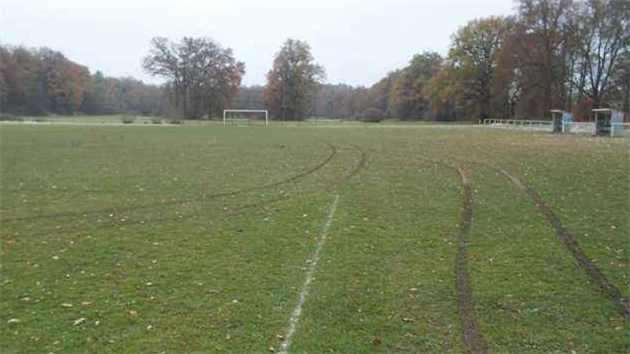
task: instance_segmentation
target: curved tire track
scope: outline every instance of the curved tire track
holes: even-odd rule
[[[355,144],[349,144],[352,146],[360,152],[361,154],[359,161],[355,168],[350,171],[347,175],[343,177],[343,181],[346,181],[353,178],[354,177],[364,168],[367,162],[367,158],[368,158],[366,151],[359,146]]]
[[[332,144],[326,143],[331,149],[331,153],[327,158],[315,166],[305,171],[280,181],[275,182],[234,191],[199,196],[199,197],[191,199],[185,199],[173,200],[165,202],[123,207],[107,208],[78,212],[59,213],[39,215],[23,217],[11,218],[0,220],[0,222],[5,222],[26,221],[76,216],[97,215],[107,213],[121,212],[143,210],[168,206],[179,205],[193,204],[222,197],[233,196],[257,190],[269,188],[288,183],[307,176],[319,170],[331,161],[337,153],[337,148]]]
[[[339,187],[360,173],[367,163],[368,155],[366,151],[359,146],[355,144],[349,144],[359,151],[361,155],[357,164],[349,173],[341,177],[341,178],[332,184]],[[297,196],[293,195],[278,198],[245,205],[243,205],[232,208],[232,210],[237,211],[241,211],[249,208],[263,206],[295,198]],[[314,191],[310,191],[302,195],[305,196],[320,191],[318,190]],[[335,188],[329,187],[322,191],[330,191]]]
[[[488,353],[488,346],[486,341],[477,324],[471,287],[468,262],[469,254],[469,237],[472,220],[472,196],[470,184],[470,179],[467,173],[457,166],[456,169],[460,177],[464,191],[464,195],[461,215],[461,219],[458,237],[458,246],[456,262],[456,285],[458,300],[459,313],[462,329],[462,338],[465,346],[468,353]]]
[[[168,218],[144,219],[141,221],[128,220],[124,222],[115,222],[98,225],[90,227],[80,227],[62,228],[35,234],[33,236],[41,236],[57,234],[63,234],[98,230],[116,228],[127,226],[148,225],[158,222],[182,221],[196,215],[186,216],[181,215],[175,218]],[[243,192],[280,185],[284,183],[288,183],[311,174],[322,168],[333,159],[337,152],[337,148],[333,144],[325,143],[330,146],[333,152],[326,160],[309,170],[293,176],[282,181],[272,183],[264,186],[254,187],[245,190],[237,191],[240,192],[228,195],[235,195]],[[291,196],[286,196],[238,206],[231,208],[232,214],[239,214],[251,208],[263,206],[289,200],[297,197],[293,195]],[[357,165],[351,171],[348,175],[344,176],[339,180],[338,185],[345,183],[348,180],[356,176],[365,165],[367,160],[367,153],[357,145],[351,144],[361,152],[361,156]],[[155,206],[155,207],[171,205],[186,204],[188,203],[163,203]],[[134,210],[149,209],[147,208],[139,208]],[[119,209],[111,211],[122,211]],[[330,187],[325,190],[331,190]],[[95,212],[92,214],[101,214]],[[88,213],[80,213],[83,215]]]
[[[587,274],[592,281],[597,284],[601,291],[612,300],[621,314],[626,318],[630,318],[630,299],[624,298],[620,291],[613,285],[583,251],[570,231],[565,227],[557,216],[548,205],[546,205],[540,196],[533,190],[522,183],[519,178],[503,169],[492,168],[499,171],[519,189],[527,194],[534,202],[540,211],[548,220],[555,230],[556,234],[569,251],[578,264]]]

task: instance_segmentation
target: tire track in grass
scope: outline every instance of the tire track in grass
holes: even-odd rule
[[[351,179],[357,175],[365,166],[367,162],[368,157],[366,151],[359,146],[355,144],[349,144],[352,146],[360,152],[361,154],[358,164],[345,176],[343,178],[344,181]]]
[[[468,353],[479,353],[483,354],[488,353],[488,345],[483,335],[480,331],[477,324],[471,287],[468,262],[469,254],[469,238],[472,219],[472,196],[470,184],[470,179],[467,173],[458,166],[455,168],[459,174],[464,191],[464,195],[458,239],[458,245],[456,263],[456,284],[458,300],[459,313],[462,329],[462,338]]]
[[[461,218],[458,236],[456,262],[455,271],[456,287],[458,302],[458,309],[462,331],[462,340],[467,353],[476,354],[486,354],[489,352],[487,343],[477,324],[471,286],[468,261],[469,257],[469,246],[470,232],[473,214],[472,207],[472,195],[469,175],[459,165],[451,163],[450,160],[441,161],[430,159],[422,159],[426,162],[428,162],[454,170],[459,175],[464,192],[461,214]],[[454,159],[450,155],[448,159]]]
[[[331,151],[330,155],[324,160],[315,166],[307,170],[282,180],[266,184],[238,190],[214,194],[202,195],[196,198],[175,200],[159,203],[155,203],[123,207],[106,208],[79,212],[57,213],[13,218],[8,218],[0,221],[2,222],[28,221],[46,219],[52,219],[62,217],[95,215],[118,212],[143,210],[168,206],[193,204],[222,197],[233,196],[257,190],[269,188],[292,182],[316,172],[330,162],[334,158],[337,153],[337,147],[330,143],[325,143],[330,147]]]
[[[88,227],[57,228],[50,231],[38,233],[31,235],[37,237],[44,236],[101,230],[105,229],[118,228],[126,226],[142,226],[151,225],[157,222],[168,222],[183,221],[197,215],[187,216],[182,215],[174,218],[163,218],[136,220],[116,221],[96,226]],[[296,196],[283,196],[283,197],[247,204],[236,206],[230,209],[229,215],[233,215],[240,214],[251,208],[259,207],[293,199]],[[356,176],[364,167],[367,161],[367,153],[357,145],[351,144],[361,152],[361,157],[356,167],[349,173],[336,182],[336,186],[339,187],[348,180]],[[307,195],[321,191],[329,191],[333,188],[327,188],[324,190],[310,191]]]
[[[361,155],[357,164],[351,171],[333,183],[336,188],[340,187],[349,180],[355,177],[360,173],[367,163],[368,158],[368,154],[359,146],[355,144],[349,144],[359,151]],[[254,203],[250,204],[242,205],[231,208],[236,212],[255,207],[263,206],[275,203],[292,199],[296,196],[292,195]],[[308,191],[302,196],[307,196],[314,193],[325,191],[331,191],[335,189],[332,186],[323,190]]]
[[[497,169],[491,166],[494,169],[499,171],[519,189],[527,194],[534,202],[540,211],[548,220],[555,230],[556,234],[569,251],[578,264],[587,274],[592,281],[597,284],[601,291],[612,300],[621,314],[626,318],[630,318],[630,299],[624,298],[620,291],[614,286],[588,257],[581,248],[573,235],[562,223],[558,217],[549,206],[545,204],[541,197],[532,189],[523,184],[516,176],[503,169]]]

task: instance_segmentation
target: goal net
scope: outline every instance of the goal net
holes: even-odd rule
[[[223,123],[227,125],[228,124],[261,124],[268,125],[268,110],[239,110],[235,109],[233,110],[223,110]]]

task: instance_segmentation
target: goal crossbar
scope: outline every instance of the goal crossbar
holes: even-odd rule
[[[241,110],[235,109],[231,109],[227,110],[223,110],[223,121],[224,125],[227,124],[227,114],[230,113],[264,113],[265,115],[265,125],[268,126],[268,111],[266,110],[249,110],[245,109]]]

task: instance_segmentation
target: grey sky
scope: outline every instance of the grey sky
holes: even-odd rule
[[[91,71],[101,70],[106,76],[131,76],[149,82],[162,82],[145,74],[140,65],[142,57],[148,52],[150,39],[156,35],[178,40],[183,36],[210,37],[233,49],[237,59],[245,62],[247,71],[243,84],[265,84],[265,74],[270,68],[274,55],[287,37],[308,41],[317,62],[326,68],[327,82],[369,86],[381,78],[389,71],[406,65],[413,55],[425,51],[436,51],[443,55],[447,53],[451,35],[469,20],[492,15],[507,15],[513,13],[515,4],[510,0],[459,1],[188,1],[60,1],[3,0],[0,4],[0,39],[3,44],[24,45],[31,47],[45,46],[63,52],[69,59],[89,67]]]

